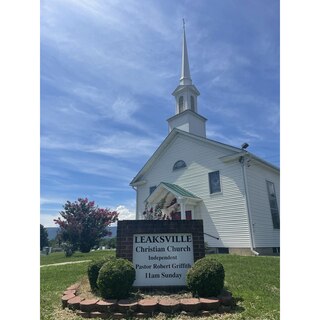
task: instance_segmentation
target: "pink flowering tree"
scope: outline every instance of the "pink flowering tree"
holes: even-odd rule
[[[72,203],[69,201],[63,206],[64,210],[60,212],[62,218],[54,219],[54,221],[60,228],[60,238],[67,244],[68,250],[72,253],[78,249],[82,252],[88,252],[96,245],[97,245],[100,239],[111,233],[107,228],[110,224],[117,221],[119,213],[115,211],[111,211],[108,209],[102,209],[95,205],[94,201],[88,201],[87,197],[85,199],[79,198],[78,200]]]

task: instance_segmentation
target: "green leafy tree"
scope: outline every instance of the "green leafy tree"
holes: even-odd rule
[[[101,246],[105,246],[109,248],[116,248],[116,237],[112,237],[114,238],[106,238],[101,240],[99,244]]]
[[[102,209],[95,205],[94,201],[88,201],[88,199],[79,198],[78,200],[72,203],[69,201],[63,206],[64,210],[60,212],[60,214],[64,220],[60,218],[54,220],[56,224],[58,224],[60,228],[60,236],[63,242],[67,244],[68,250],[68,255],[78,249],[82,252],[89,252],[91,248],[99,244],[100,239],[110,234],[107,228],[110,224],[117,221],[119,213],[115,211],[111,211],[108,209]]]
[[[40,250],[42,250],[42,248],[49,245],[48,235],[47,231],[41,223],[40,225]]]

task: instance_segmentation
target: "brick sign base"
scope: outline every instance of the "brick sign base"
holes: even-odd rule
[[[168,235],[168,238],[175,234],[175,235],[188,234],[192,235],[192,244],[193,258],[194,262],[204,257],[205,253],[203,227],[203,220],[126,220],[124,221],[119,221],[117,228],[117,242],[116,257],[127,259],[133,262],[134,254],[133,252],[134,248],[134,236],[141,235],[163,235]],[[177,286],[171,285],[156,285],[151,288],[159,288],[168,290],[181,289],[181,285]],[[148,289],[148,286],[136,285],[141,288]],[[185,236],[186,240],[189,236]],[[145,261],[141,261],[143,264]]]

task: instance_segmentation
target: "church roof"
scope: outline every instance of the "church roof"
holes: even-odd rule
[[[279,168],[256,156],[251,153],[239,148],[213,140],[196,135],[176,128],[174,128],[160,145],[149,159],[142,168],[133,179],[130,183],[131,187],[139,183],[142,177],[148,170],[169,144],[173,141],[176,136],[181,135],[194,139],[201,141],[210,145],[223,148],[230,151],[230,156],[222,157],[221,160],[225,162],[232,161],[236,159],[240,156],[245,154],[250,155],[251,159],[253,159],[262,164],[274,170],[279,171]]]
[[[195,112],[190,109],[187,109],[182,112],[178,114],[173,115],[173,116],[166,120],[169,121],[171,119],[178,118],[176,117],[181,117],[181,114],[186,114],[190,113],[197,117],[198,118],[203,121],[207,121],[207,119],[201,115]]]

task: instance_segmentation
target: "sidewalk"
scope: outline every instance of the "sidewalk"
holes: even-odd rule
[[[89,262],[93,260],[82,260],[80,261],[74,261],[70,262],[58,263],[45,265],[41,265],[40,268],[43,267],[57,266],[62,265],[73,264],[80,263]]]

